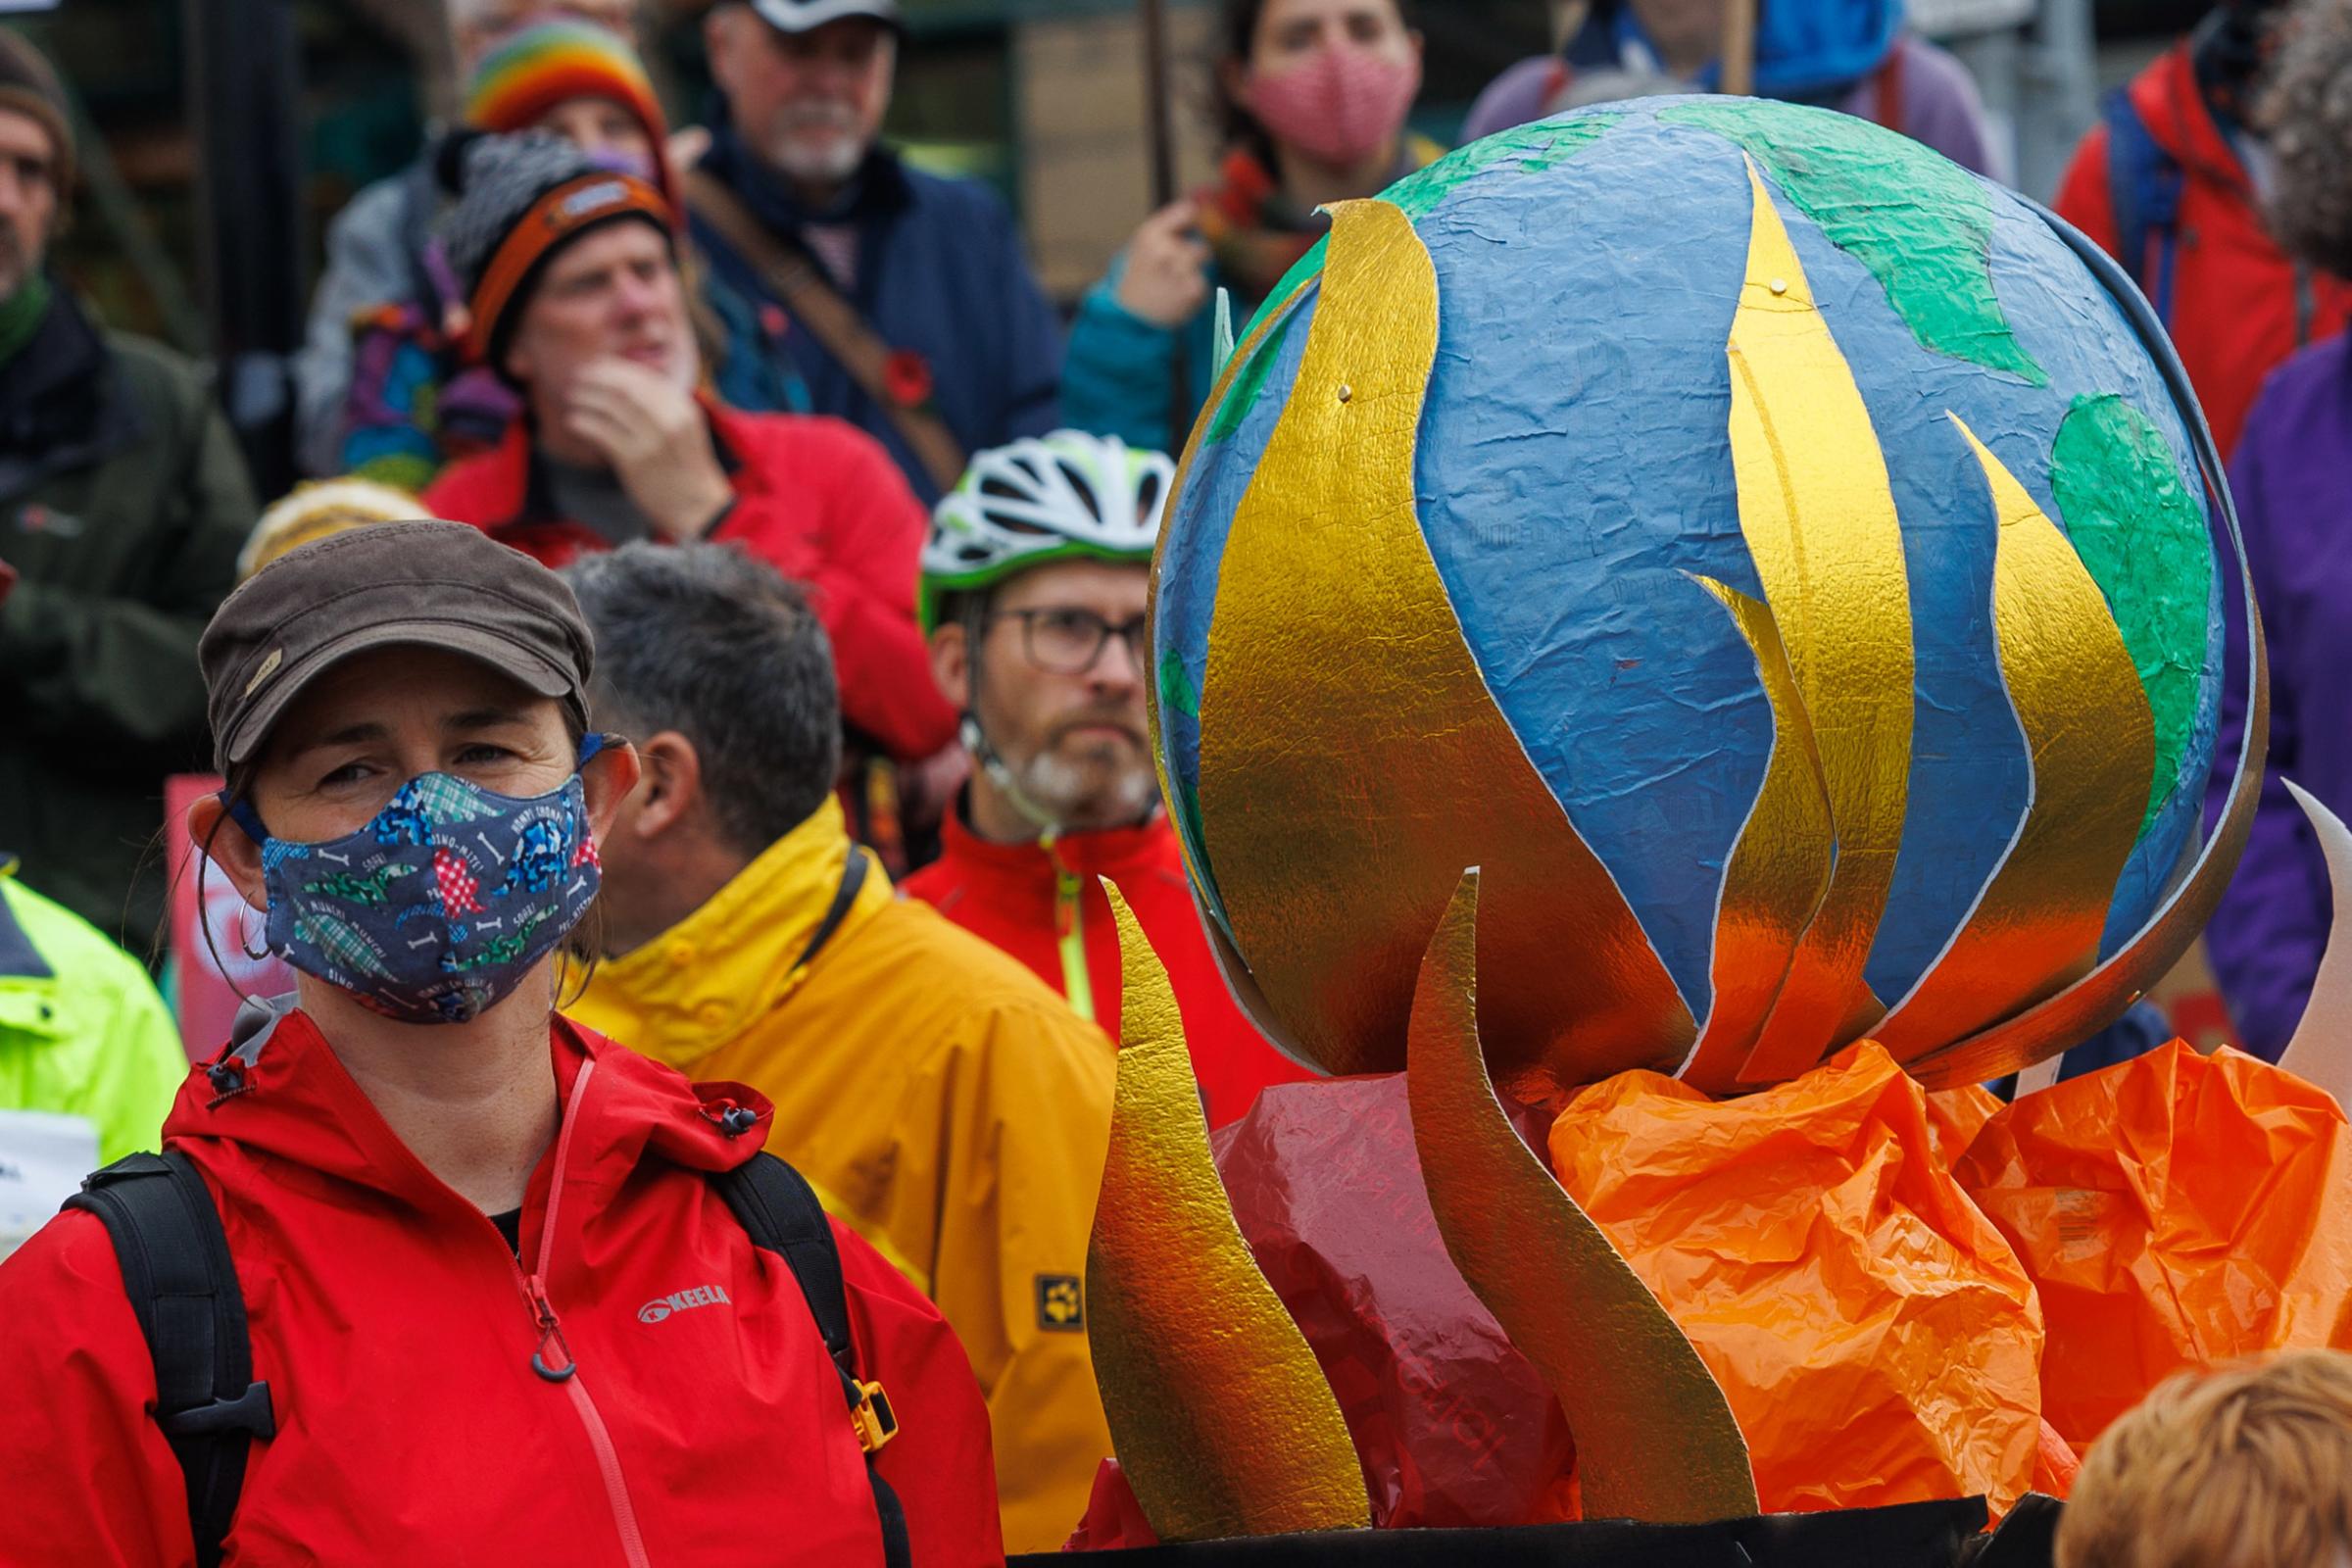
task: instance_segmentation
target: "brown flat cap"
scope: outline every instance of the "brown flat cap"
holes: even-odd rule
[[[374,524],[308,543],[271,562],[230,595],[209,623],[198,647],[218,767],[223,773],[252,757],[290,703],[325,670],[359,653],[395,644],[435,648],[473,657],[540,695],[560,700],[584,733],[587,726],[587,689],[593,665],[593,641],[570,588],[552,571],[469,525],[426,519]]]

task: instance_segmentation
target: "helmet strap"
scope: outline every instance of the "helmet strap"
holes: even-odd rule
[[[1039,842],[1049,845],[1062,832],[1057,818],[1026,791],[986,733],[978,714],[984,663],[982,649],[990,621],[991,594],[974,594],[962,611],[967,675],[967,703],[959,717],[959,739],[989,779],[1019,814],[1039,829]]]
[[[984,731],[975,709],[967,708],[959,717],[959,734],[962,744],[978,762],[990,781],[1015,809],[1039,829],[1039,843],[1049,844],[1060,836],[1060,824],[1021,785]]]

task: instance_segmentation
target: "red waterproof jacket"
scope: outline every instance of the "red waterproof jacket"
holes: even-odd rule
[[[706,1174],[746,1160],[766,1135],[766,1104],[737,1085],[695,1087],[679,1074],[565,1022],[551,1031],[563,1109],[559,1133],[529,1182],[518,1261],[490,1220],[424,1168],[374,1110],[305,1014],[274,1015],[234,1047],[245,1086],[223,1096],[192,1072],[164,1132],[197,1164],[216,1195],[249,1316],[256,1377],[270,1387],[277,1435],[254,1446],[226,1550],[226,1564],[692,1565],[881,1562],[874,1495],[834,1371],[797,1282],[779,1257],[754,1247]],[[1,1563],[178,1568],[194,1562],[181,1470],[146,1408],[156,1396],[153,1368],[102,1221],[69,1210],[0,1265]],[[917,1565],[1002,1560],[986,1414],[964,1353],[933,1306],[857,1235],[835,1223],[861,1372],[884,1384],[903,1425],[878,1461],[904,1504]],[[557,1384],[532,1371],[543,1338],[530,1297],[535,1285],[555,1314],[576,1376]],[[760,1110],[758,1127],[731,1138],[716,1120],[718,1096]],[[661,1315],[640,1309],[683,1295],[692,1302]]]
[[[1107,877],[1118,887],[1168,972],[1212,1128],[1243,1116],[1265,1085],[1319,1076],[1277,1052],[1240,1010],[1219,973],[1188,886],[1174,830],[1162,813],[1142,827],[1063,835],[1054,846],[990,843],[973,835],[957,809],[947,813],[941,858],[904,880],[902,891],[1024,963],[1116,1040],[1122,983],[1116,930],[1099,878]]]
[[[2154,140],[2181,169],[2171,319],[2166,322],[2225,459],[2231,453],[2263,379],[2299,346],[2341,329],[2352,313],[2352,283],[2298,268],[2270,234],[2259,212],[2251,178],[2198,90],[2188,47],[2184,43],[2166,52],[2130,83],[2130,100]],[[2081,142],[2058,190],[2054,209],[2126,264],[2152,295],[2153,257],[2122,257],[2110,178],[2109,130],[2102,122]]]
[[[929,519],[899,469],[875,440],[844,421],[829,417],[741,413],[705,399],[718,455],[738,499],[710,537],[740,546],[809,589],[832,645],[846,721],[901,761],[928,758],[954,740],[956,717],[934,684],[912,598]],[[542,487],[534,484],[527,421],[517,419],[495,450],[450,466],[425,491],[421,502],[435,517],[469,523],[555,568],[608,543],[592,529],[555,514]]]

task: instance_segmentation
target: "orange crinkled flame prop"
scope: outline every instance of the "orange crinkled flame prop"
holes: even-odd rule
[[[2010,1246],[1954,1182],[1946,1163],[1984,1103],[1968,1097],[1937,1103],[1876,1044],[1862,1041],[1792,1083],[1722,1103],[1660,1074],[1630,1071],[1591,1087],[1572,1101],[1550,1131],[1551,1161],[1562,1183],[1672,1314],[1722,1387],[1746,1438],[1764,1511],[1858,1507],[1982,1494],[1998,1515],[2034,1484],[2042,1448],[2039,1385],[2044,1328],[2032,1284]]]
[[[2231,1050],[2206,1057],[2178,1041],[2160,1050],[2029,1096],[1994,1115],[1953,1173],[2012,1245],[2038,1290],[2046,1326],[2044,1407],[2050,1422],[2079,1451],[2164,1378],[2183,1369],[2284,1348],[2352,1345],[2352,1169],[2347,1168],[2346,1118],[2331,1097],[2290,1073]]]

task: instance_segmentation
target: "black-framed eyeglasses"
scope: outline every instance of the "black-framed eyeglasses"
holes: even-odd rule
[[[1147,617],[1139,615],[1115,625],[1091,611],[1073,607],[1042,607],[993,612],[991,619],[1012,618],[1021,621],[1023,650],[1029,662],[1043,671],[1067,675],[1083,675],[1094,669],[1108,639],[1115,633],[1125,644],[1129,655],[1139,672],[1147,667]]]

